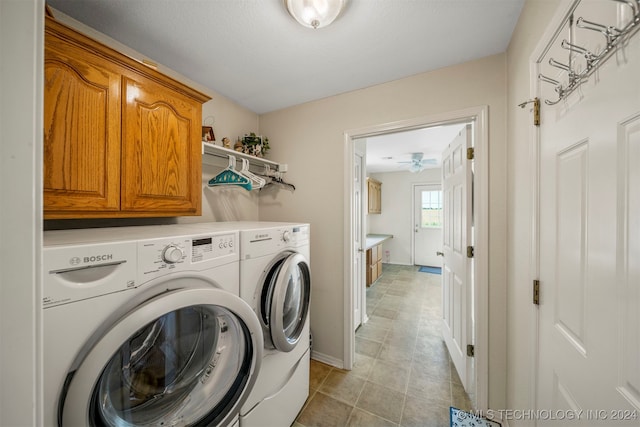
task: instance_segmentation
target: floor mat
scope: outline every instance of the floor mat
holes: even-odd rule
[[[441,267],[437,267],[421,266],[419,269],[420,272],[422,272],[434,274],[441,274]]]
[[[467,412],[461,410],[454,407],[450,407],[450,427],[501,427],[500,423],[482,418]]]

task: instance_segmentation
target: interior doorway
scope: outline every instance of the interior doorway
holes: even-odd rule
[[[488,226],[488,208],[486,204],[486,190],[488,182],[487,159],[485,154],[487,151],[486,106],[461,111],[354,130],[345,133],[345,179],[348,183],[345,205],[345,253],[348,259],[345,263],[345,311],[346,320],[344,365],[345,369],[351,369],[355,357],[354,308],[356,303],[354,288],[362,285],[357,282],[359,274],[354,270],[354,266],[365,263],[354,259],[364,255],[353,238],[355,230],[362,229],[362,223],[358,224],[358,218],[354,218],[355,204],[363,202],[353,190],[354,160],[356,141],[366,138],[423,128],[447,125],[472,123],[473,135],[477,164],[473,167],[477,179],[474,188],[477,199],[484,199],[484,203],[478,203],[471,219],[475,225],[472,240],[479,249],[488,247],[486,233]],[[471,267],[477,289],[468,291],[470,304],[469,313],[470,322],[477,327],[465,325],[468,331],[468,344],[476,348],[472,361],[476,367],[470,371],[474,378],[468,382],[474,388],[466,391],[472,397],[475,408],[487,408],[488,373],[488,356],[487,351],[488,335],[487,331],[488,325],[487,303],[488,297],[488,251],[482,250],[482,256],[477,257]],[[359,309],[366,312],[366,302]],[[410,223],[412,234],[414,224]]]

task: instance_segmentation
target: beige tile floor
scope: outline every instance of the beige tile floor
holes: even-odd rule
[[[449,406],[469,411],[471,404],[461,384],[441,337],[440,328],[441,302],[441,276],[418,272],[418,267],[384,264],[382,277],[367,290],[367,313],[370,320],[356,331],[356,356],[353,370],[346,371],[312,360],[310,372],[310,394],[293,427],[319,427],[362,426],[370,427],[449,426]]]

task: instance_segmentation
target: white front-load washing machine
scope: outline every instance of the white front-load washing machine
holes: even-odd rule
[[[240,410],[255,382],[261,366],[264,344],[261,324],[251,307],[239,297],[238,231],[203,232],[178,225],[53,231],[45,231],[43,257],[44,275],[43,298],[44,348],[44,424],[48,426],[182,426],[201,425],[218,426],[237,425]]]
[[[240,295],[255,311],[262,325],[265,345],[261,373],[240,412],[240,427],[278,427],[291,425],[302,408],[309,394],[309,369],[310,359],[309,310],[311,286],[310,271],[310,228],[308,224],[262,223],[243,223],[238,226],[240,233]]]

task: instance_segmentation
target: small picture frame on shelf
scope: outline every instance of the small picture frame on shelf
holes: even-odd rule
[[[215,141],[215,137],[213,129],[211,126],[202,126],[202,140],[206,142],[211,142]]]

